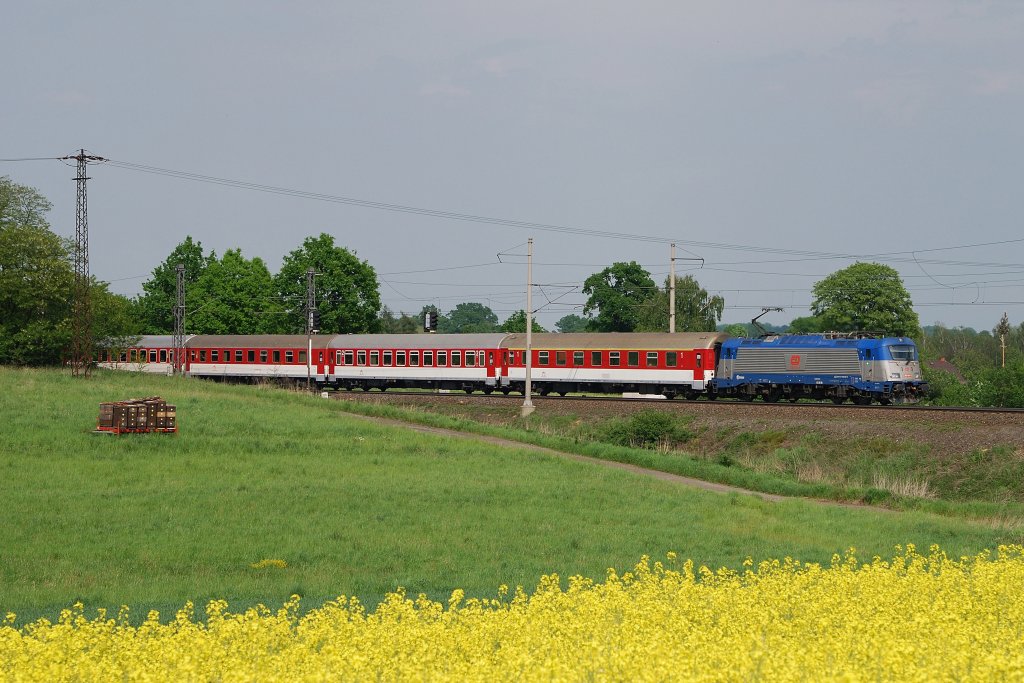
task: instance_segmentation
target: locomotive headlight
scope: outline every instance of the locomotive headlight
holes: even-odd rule
[[[900,373],[896,372],[892,372],[894,373],[890,373],[890,378],[893,379],[899,379],[900,377]]]

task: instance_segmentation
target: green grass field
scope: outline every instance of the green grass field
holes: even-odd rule
[[[939,544],[952,555],[971,554],[1005,540],[993,526],[924,513],[851,509],[798,501],[771,503],[746,495],[711,493],[518,448],[506,448],[377,425],[347,414],[339,402],[287,391],[213,384],[192,380],[101,372],[84,381],[53,371],[0,368],[0,611],[16,613],[21,621],[55,614],[78,599],[91,608],[129,605],[138,618],[151,608],[167,614],[189,600],[227,599],[234,608],[258,603],[277,606],[293,593],[303,594],[307,608],[341,594],[356,595],[370,605],[398,586],[442,600],[456,587],[473,596],[495,596],[499,584],[532,588],[542,574],[603,576],[607,567],[630,568],[644,553],[658,559],[670,550],[703,565],[739,567],[744,558],[792,557],[825,563],[852,545],[862,558],[891,555],[894,544]],[[178,406],[178,435],[94,436],[98,402],[158,394]],[[263,559],[285,560],[287,568],[251,566]]]

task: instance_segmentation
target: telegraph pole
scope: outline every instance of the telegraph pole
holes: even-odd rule
[[[185,362],[184,333],[185,303],[185,265],[180,263],[176,267],[176,305],[174,310],[173,363],[173,374],[182,374]]]
[[[310,387],[311,379],[312,351],[312,335],[314,331],[314,312],[316,307],[315,294],[315,269],[311,267],[307,269],[306,276],[307,293],[306,298],[306,314],[307,352],[307,391]]]
[[[671,243],[670,260],[670,281],[669,304],[669,333],[675,333],[676,329],[676,310],[675,301],[676,289],[675,266],[675,243]]]
[[[527,417],[534,412],[535,408],[531,398],[532,380],[531,374],[532,366],[532,271],[533,239],[529,237],[528,241],[526,307],[525,311],[526,325],[526,344],[524,401],[521,411],[521,417]]]
[[[76,239],[75,254],[75,274],[74,278],[71,366],[73,376],[89,376],[94,353],[92,334],[92,314],[90,284],[87,200],[87,164],[106,161],[103,157],[86,154],[82,148],[78,155],[62,157],[62,160],[75,160],[77,164]]]

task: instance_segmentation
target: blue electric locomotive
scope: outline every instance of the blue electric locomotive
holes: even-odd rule
[[[927,390],[914,341],[904,337],[887,337],[865,333],[823,333],[795,335],[769,335],[759,338],[733,338],[722,343],[716,376],[709,397],[733,397],[748,401],[760,396],[767,401],[808,399],[829,400],[839,403],[849,400],[857,404],[868,404],[874,401],[884,404],[917,402]]]

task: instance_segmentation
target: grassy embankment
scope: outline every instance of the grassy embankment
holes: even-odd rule
[[[519,406],[479,405],[470,400],[401,407],[364,401],[345,401],[346,411],[383,416],[509,438],[769,493],[863,503],[902,510],[920,510],[939,514],[972,518],[1004,527],[1015,541],[1024,540],[1024,459],[1020,447],[1008,444],[974,448],[966,453],[951,452],[942,442],[942,433],[954,434],[962,428],[956,423],[926,426],[907,424],[901,440],[880,436],[828,436],[812,425],[751,427],[698,424],[691,415],[649,409],[619,419],[601,415],[569,415],[539,410],[525,422],[518,417]],[[937,445],[913,439],[914,429],[938,431]]]
[[[792,557],[828,563],[832,554],[856,546],[860,557],[889,556],[897,543],[940,544],[952,555],[971,554],[1010,538],[993,526],[917,512],[903,514],[825,506],[803,501],[771,503],[749,496],[716,494],[534,452],[412,432],[365,422],[345,414],[343,404],[296,393],[118,373],[100,373],[86,381],[55,372],[0,368],[0,498],[5,522],[0,527],[0,612],[15,611],[21,620],[50,616],[79,599],[90,609],[128,604],[139,618],[151,607],[168,614],[188,600],[228,599],[234,609],[259,602],[274,606],[298,592],[309,607],[340,594],[356,595],[370,604],[398,586],[442,600],[457,586],[471,596],[493,596],[500,584],[533,586],[542,574],[603,576],[607,567],[630,568],[644,553],[658,557],[671,550],[702,565],[739,567],[744,558]],[[176,435],[99,436],[91,434],[99,401],[158,394],[177,405],[181,432]],[[261,560],[284,560],[288,567],[254,567]]]

